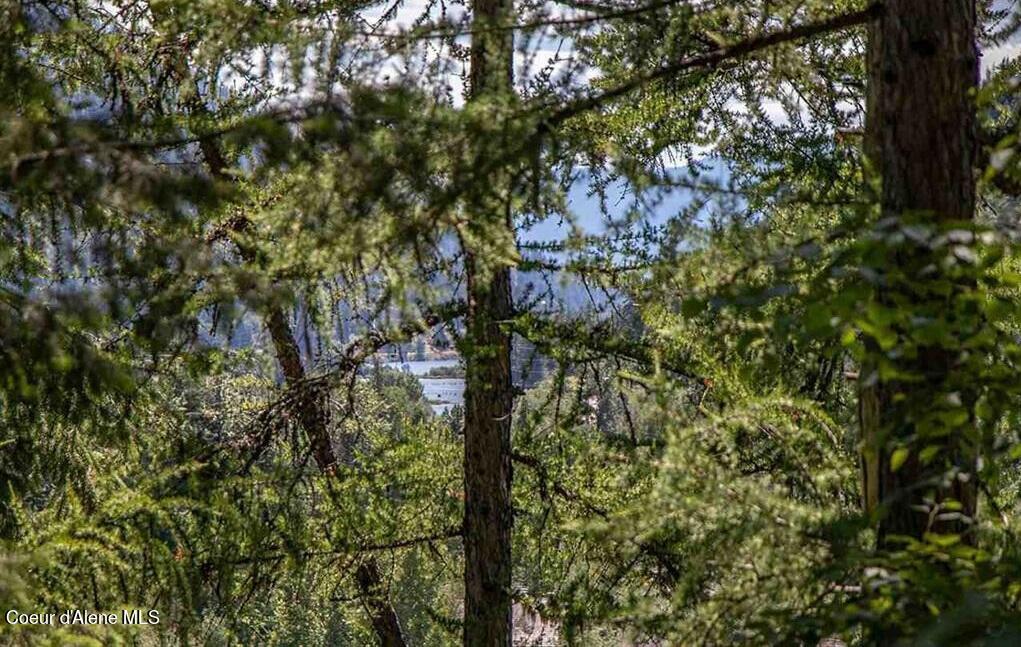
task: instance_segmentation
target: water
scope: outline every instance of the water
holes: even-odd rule
[[[465,380],[460,378],[432,378],[418,377],[422,385],[425,397],[436,415],[441,415],[456,405],[464,405]]]
[[[410,361],[403,364],[399,362],[388,362],[384,365],[390,368],[418,376],[422,376],[429,372],[432,368],[440,367],[457,366],[461,361],[457,359],[441,359],[437,360],[430,360]]]
[[[459,378],[426,378],[421,379],[427,399],[434,400],[439,400],[456,403],[463,402],[463,398],[465,386],[464,380]]]
[[[463,405],[464,399],[465,381],[460,378],[432,378],[424,376],[433,368],[438,367],[458,366],[459,362],[456,358],[448,360],[431,360],[413,361],[402,364],[398,362],[388,362],[385,366],[417,376],[420,383],[423,387],[424,395],[435,414],[440,415],[456,405]]]

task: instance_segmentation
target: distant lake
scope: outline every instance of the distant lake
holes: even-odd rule
[[[420,378],[419,380],[423,387],[425,398],[431,402],[442,402],[442,404],[431,404],[434,412],[440,414],[449,409],[454,405],[463,405],[464,399],[465,381],[459,378]]]
[[[403,363],[397,362],[387,362],[387,367],[417,376],[423,388],[425,398],[429,401],[434,414],[440,415],[455,405],[463,405],[464,399],[465,381],[460,378],[433,378],[423,377],[432,369],[438,367],[453,367],[459,365],[459,359],[433,360],[412,361]]]
[[[404,363],[398,362],[387,362],[384,366],[397,370],[419,376],[427,374],[432,368],[441,367],[450,367],[457,366],[461,361],[457,359],[442,359],[438,360],[432,360],[410,361]]]

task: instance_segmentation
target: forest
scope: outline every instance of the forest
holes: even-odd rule
[[[1021,645],[1021,3],[1007,0],[0,0],[0,636],[2,646],[547,647]]]

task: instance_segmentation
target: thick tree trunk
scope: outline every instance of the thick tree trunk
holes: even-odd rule
[[[976,119],[972,93],[978,82],[975,0],[886,0],[882,15],[869,28],[866,152],[881,182],[882,218],[906,218],[937,226],[948,222],[973,220],[975,208]],[[880,547],[891,534],[921,538],[926,532],[963,533],[971,541],[968,522],[940,520],[933,512],[933,504],[956,499],[966,517],[973,518],[976,511],[975,466],[966,423],[948,435],[924,440],[927,446],[940,443],[938,460],[925,463],[919,459],[920,436],[925,436],[923,411],[952,377],[956,356],[942,349],[922,347],[915,357],[900,358],[901,367],[922,378],[917,381],[877,379],[874,365],[863,367],[859,409],[863,446],[863,489],[867,510],[877,514]],[[879,295],[879,303],[911,307],[904,299],[931,299],[915,305],[937,311],[942,305],[922,290]],[[935,258],[916,248],[895,259],[904,268],[921,267]],[[910,450],[900,466],[890,464],[897,447]],[[939,478],[958,471],[971,478]]]
[[[464,481],[465,485],[464,541],[465,545],[465,590],[464,645],[471,647],[508,647],[511,641],[511,442],[510,438],[513,395],[510,333],[500,326],[513,315],[510,267],[483,267],[484,263],[471,249],[465,249],[468,303],[465,355],[466,368]],[[473,101],[509,98],[512,89],[512,31],[498,28],[510,22],[512,0],[475,0],[471,62],[471,92]],[[491,214],[478,214],[481,219],[496,226],[512,228],[507,204],[494,206],[501,210],[497,219]]]
[[[469,330],[471,350],[466,360],[465,422],[465,612],[464,645],[473,646],[510,646],[511,620],[511,497],[510,429],[512,401],[509,334],[501,331],[499,321],[511,318],[510,271],[503,269],[484,285],[478,285],[477,278],[469,288]]]

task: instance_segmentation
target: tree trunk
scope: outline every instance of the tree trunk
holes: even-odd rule
[[[975,209],[976,118],[972,93],[978,82],[975,0],[886,0],[882,14],[870,27],[868,53],[868,92],[866,152],[881,182],[881,218],[901,218],[937,227],[950,222],[973,220]],[[896,359],[897,366],[921,378],[911,381],[879,376],[875,363],[865,365],[860,381],[859,414],[863,444],[863,490],[866,508],[878,521],[879,546],[884,547],[892,534],[920,538],[927,532],[963,534],[968,541],[974,540],[967,520],[940,520],[932,507],[953,499],[962,506],[961,513],[971,520],[976,512],[975,455],[971,447],[972,420],[956,426],[949,434],[934,436],[925,422],[925,410],[938,405],[933,396],[947,395],[957,356],[944,348],[920,347],[916,355]],[[926,292],[921,273],[912,278],[920,289],[884,287],[875,297],[883,306],[916,307],[952,317],[951,301]],[[921,268],[937,260],[928,250],[921,246],[904,251],[893,261],[903,268]],[[926,462],[918,458],[923,447],[938,447],[937,460]],[[869,347],[869,355],[878,358],[879,348]],[[969,396],[964,393],[964,407],[969,407]],[[969,285],[954,286],[966,291]]]
[[[511,417],[513,401],[510,333],[500,326],[513,315],[510,267],[486,265],[471,249],[465,249],[468,305],[466,338],[464,347],[466,367],[464,476],[465,480],[465,510],[464,514],[465,580],[464,645],[471,647],[508,647],[511,643],[511,441]],[[512,92],[512,32],[504,27],[512,17],[512,0],[474,0],[473,33],[470,76],[472,101],[509,98]],[[477,214],[480,219],[511,230],[509,203],[493,207],[500,210],[497,219],[491,214]]]
[[[402,647],[406,645],[398,615],[387,598],[385,585],[376,559],[369,554],[360,564],[354,577],[364,606],[382,647]],[[320,393],[310,392],[299,398],[297,414],[311,445],[314,459],[320,471],[330,476],[336,472],[337,460],[328,429],[328,414],[324,397]],[[305,372],[301,362],[296,341],[284,314],[278,306],[272,306],[266,320],[278,361],[288,385],[298,385],[305,379]]]
[[[384,647],[405,647],[406,643],[397,613],[386,597],[386,589],[377,562],[370,554],[359,566],[355,575],[355,582],[380,644]],[[297,401],[294,411],[309,441],[315,462],[320,471],[331,476],[335,473],[338,462],[329,432],[327,403],[321,393],[306,390]],[[274,348],[275,356],[288,386],[300,385],[306,376],[298,346],[285,313],[278,305],[271,304],[264,321]],[[217,178],[226,179],[225,162],[218,146],[205,139],[200,148],[212,174]],[[246,263],[255,262],[254,251],[238,243],[239,253]],[[241,231],[248,227],[247,221],[234,221],[234,229]]]
[[[469,330],[471,350],[466,360],[465,422],[465,612],[464,645],[473,646],[510,646],[511,602],[511,498],[510,429],[512,402],[509,335],[501,330],[498,323],[511,317],[510,272],[503,268],[487,284],[479,285],[477,279],[469,281]]]

